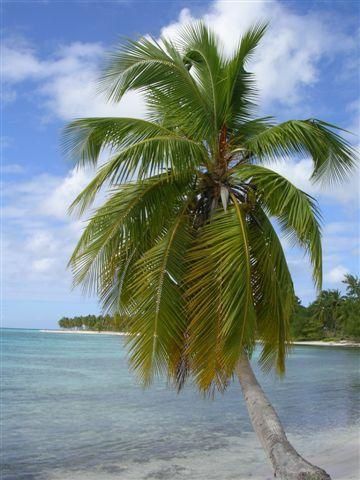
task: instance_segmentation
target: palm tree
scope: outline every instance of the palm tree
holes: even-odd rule
[[[342,283],[346,284],[346,295],[343,299],[340,309],[340,313],[339,316],[342,323],[343,331],[345,335],[358,340],[360,337],[360,281],[359,277],[350,274],[346,274]]]
[[[341,308],[343,302],[343,298],[339,290],[324,290],[319,293],[317,298],[310,307],[310,311],[315,318],[319,319],[324,329],[332,335],[336,335],[336,334],[340,329],[341,325],[339,323]]]
[[[350,274],[345,274],[344,279],[342,282],[346,285],[346,288],[347,296],[353,299],[360,300],[360,280],[358,276]]]
[[[119,102],[129,90],[143,93],[148,109],[147,119],[123,118],[89,118],[76,120],[66,128],[64,146],[80,166],[97,165],[100,153],[105,151],[109,160],[100,166],[94,178],[72,204],[71,211],[81,215],[89,208],[100,189],[107,185],[107,200],[93,212],[70,260],[76,284],[82,284],[85,291],[97,293],[105,309],[131,318],[128,342],[130,366],[147,386],[155,376],[166,374],[179,390],[190,376],[202,392],[223,391],[234,376],[238,376],[253,425],[278,477],[286,479],[330,478],[324,471],[303,459],[289,443],[279,419],[253,374],[249,361],[257,339],[261,342],[260,364],[267,370],[274,365],[283,374],[289,341],[289,319],[294,303],[294,288],[282,247],[270,218],[278,221],[281,230],[308,253],[313,269],[314,282],[320,289],[322,278],[320,216],[316,201],[266,165],[266,161],[303,154],[313,157],[313,181],[340,180],[350,171],[354,163],[352,148],[336,133],[337,127],[316,119],[293,120],[278,124],[270,117],[258,118],[254,115],[256,95],[253,75],[244,68],[266,30],[266,25],[256,25],[244,34],[231,57],[225,56],[215,34],[200,22],[183,28],[176,40],[143,38],[123,43],[111,53],[101,81],[101,87],[111,101]]]

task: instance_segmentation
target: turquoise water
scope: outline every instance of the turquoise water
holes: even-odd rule
[[[3,423],[2,480],[125,479],[222,479],[255,478],[257,474],[268,475],[266,461],[253,435],[238,384],[233,384],[223,396],[217,395],[214,400],[202,398],[191,385],[180,395],[167,388],[165,382],[158,382],[150,389],[144,391],[128,371],[122,337],[106,335],[82,335],[42,333],[38,331],[3,329],[2,334],[2,387]],[[303,347],[295,348],[289,359],[286,378],[282,380],[258,372],[260,381],[276,407],[290,437],[306,451],[331,445],[336,435],[346,440],[358,421],[359,405],[358,349]],[[321,435],[324,445],[317,442]]]

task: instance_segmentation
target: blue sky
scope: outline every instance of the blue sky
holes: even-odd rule
[[[67,207],[76,194],[84,187],[94,172],[79,172],[60,155],[59,134],[66,123],[74,117],[115,115],[130,116],[144,116],[143,104],[140,95],[128,95],[120,105],[109,105],[95,95],[95,83],[104,53],[122,36],[174,34],[179,24],[202,18],[215,29],[229,52],[243,31],[255,20],[271,20],[271,27],[251,67],[258,77],[262,113],[274,115],[279,119],[317,117],[349,129],[355,133],[350,139],[357,146],[359,142],[359,78],[358,73],[360,4],[356,1],[212,1],[129,1],[76,1],[2,2],[2,11],[2,89],[1,164],[2,186],[2,264],[2,324],[7,327],[54,328],[59,317],[99,312],[96,298],[83,298],[80,291],[71,291],[71,275],[66,269],[66,263],[84,224],[66,215]],[[310,183],[311,161],[307,157],[295,160],[285,159],[274,167],[299,186],[318,198],[324,216],[324,288],[342,288],[341,280],[345,272],[359,273],[359,200],[358,173],[354,174],[347,184],[323,191]],[[312,300],[315,294],[307,261],[302,254],[285,243],[289,264],[294,276],[296,291],[305,304]]]

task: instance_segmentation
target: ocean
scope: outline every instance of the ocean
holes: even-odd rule
[[[178,480],[239,480],[272,478],[271,470],[251,428],[239,386],[235,381],[223,395],[217,394],[213,399],[205,398],[190,385],[179,395],[159,379],[151,388],[144,390],[129,371],[122,336],[43,333],[35,330],[1,329],[2,409],[2,480],[143,480],[147,479]],[[336,454],[342,455],[343,461],[358,435],[359,415],[359,351],[355,348],[313,347],[300,346],[293,349],[287,361],[287,372],[284,379],[261,373],[254,363],[259,380],[279,413],[289,437],[299,452],[315,460],[319,458],[331,468]],[[333,478],[358,478],[350,472]]]

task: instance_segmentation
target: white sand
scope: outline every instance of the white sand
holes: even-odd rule
[[[125,336],[130,335],[130,333],[124,332],[103,331],[97,332],[99,331],[87,330],[56,330],[43,329],[39,332],[45,333],[66,334],[81,334],[102,335],[112,335]]]
[[[344,340],[339,341],[296,341],[292,343],[293,345],[302,346],[300,345],[309,346],[337,347],[360,347],[360,343]],[[125,336],[130,335],[130,333],[124,332],[105,331],[81,330],[73,330],[69,329],[57,330],[43,329],[39,332],[45,333],[68,334],[80,334],[103,335],[112,335]]]
[[[338,341],[297,341],[293,342],[294,345],[317,346],[321,346],[328,347],[326,346],[339,347],[360,347],[360,343],[345,340],[342,340]]]

